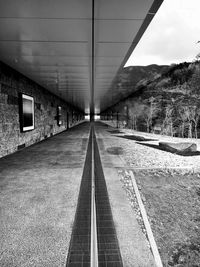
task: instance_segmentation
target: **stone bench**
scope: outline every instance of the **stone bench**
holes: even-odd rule
[[[187,154],[192,152],[196,152],[197,150],[197,145],[195,143],[189,142],[180,142],[176,143],[168,142],[159,142],[159,147],[164,150],[174,153],[181,154]]]

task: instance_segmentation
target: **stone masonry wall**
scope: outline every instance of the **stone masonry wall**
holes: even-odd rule
[[[67,117],[71,126],[75,118],[72,118],[72,114],[76,112],[78,114],[74,108],[59,98],[26,77],[1,62],[0,63],[0,158],[16,151],[23,147],[31,145],[53,135],[66,130],[67,126]],[[19,93],[23,93],[34,97],[35,125],[35,129],[27,132],[20,132],[19,113]],[[57,107],[58,105],[62,107],[62,125],[58,127],[56,118],[57,112]],[[81,118],[80,113],[78,118]]]

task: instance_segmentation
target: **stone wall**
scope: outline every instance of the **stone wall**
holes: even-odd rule
[[[69,123],[69,128],[75,122],[72,114],[74,113],[79,114],[79,119],[82,118],[80,113],[71,106],[59,98],[26,77],[1,62],[0,63],[0,157],[10,154],[22,148],[33,144],[67,129],[67,119]],[[34,130],[23,132],[20,131],[19,112],[19,94],[22,93],[32,96],[34,99],[35,125]],[[57,126],[57,107],[62,106],[62,126]]]

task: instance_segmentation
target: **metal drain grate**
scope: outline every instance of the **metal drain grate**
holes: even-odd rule
[[[86,267],[90,266],[90,249],[91,215],[91,137],[90,135],[87,153],[84,168],[82,178],[79,195],[77,208],[73,228],[68,255],[66,267]]]
[[[120,252],[114,224],[108,195],[107,189],[102,166],[99,153],[97,144],[95,139],[94,145],[95,165],[95,186],[96,202],[97,224],[98,251],[99,267],[121,267],[123,266]]]
[[[115,229],[108,195],[104,176],[99,153],[97,143],[94,136],[94,153],[95,191],[96,214],[98,253],[98,267],[121,267],[123,266]],[[87,153],[83,173],[79,195],[75,219],[71,238],[66,267],[90,267],[90,252],[91,230],[91,173],[92,151],[91,152],[92,144],[91,145],[92,139],[90,134]]]

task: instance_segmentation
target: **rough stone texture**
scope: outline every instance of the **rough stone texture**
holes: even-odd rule
[[[68,112],[69,126],[73,124],[74,120],[72,114],[78,112],[68,104],[59,98],[29,79],[6,65],[0,62],[0,157],[7,155],[16,151],[21,147],[28,146],[63,131],[67,128],[67,114]],[[23,93],[34,97],[35,107],[35,129],[27,132],[20,132],[19,113],[19,93]],[[57,112],[57,107],[58,105],[62,107],[62,125],[58,127],[56,118]]]

